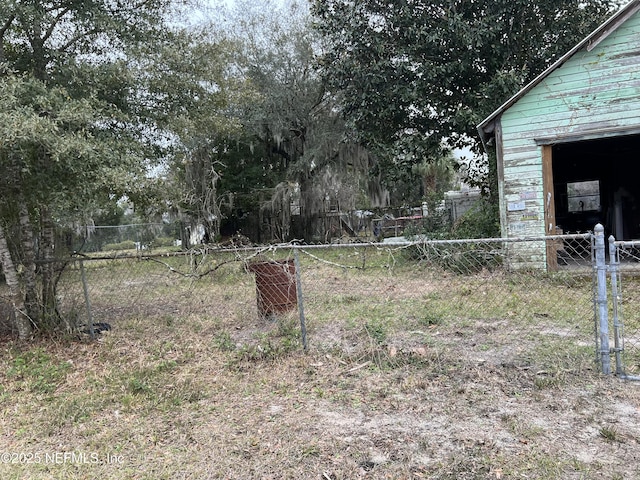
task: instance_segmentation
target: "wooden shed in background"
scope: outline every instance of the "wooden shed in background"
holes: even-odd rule
[[[501,228],[503,237],[539,236],[590,231],[596,223],[603,223],[606,233],[625,240],[640,238],[640,13],[640,0],[633,0],[477,126],[483,142],[496,150],[498,166]],[[541,242],[541,249],[529,255],[527,262],[538,268],[555,267],[556,253],[550,243]]]

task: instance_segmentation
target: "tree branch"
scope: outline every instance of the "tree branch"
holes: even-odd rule
[[[41,39],[43,44],[51,37],[55,28],[63,17],[72,9],[69,7],[65,7],[59,14],[55,16],[49,27],[44,34]]]
[[[0,30],[0,38],[1,40],[4,36],[4,35],[15,19],[16,17],[15,15],[11,15],[7,20]]]
[[[7,20],[0,30],[0,62],[4,62],[5,60],[4,50],[3,46],[4,40],[3,42],[4,36],[5,34],[15,19],[15,15],[11,15]]]
[[[56,50],[60,53],[64,52],[76,43],[85,38],[91,35],[97,34],[102,32],[102,29],[94,28],[94,29],[87,31],[77,35],[72,38],[66,43]]]

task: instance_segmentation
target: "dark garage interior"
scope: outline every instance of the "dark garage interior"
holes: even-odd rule
[[[617,240],[629,240],[640,239],[640,157],[640,135],[634,135],[553,145],[552,151],[556,225],[564,233],[590,232],[597,223],[602,223],[605,227],[605,235],[613,234]]]

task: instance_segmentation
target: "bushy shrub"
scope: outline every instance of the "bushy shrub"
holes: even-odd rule
[[[486,199],[481,199],[475,206],[459,218],[453,226],[450,234],[451,238],[460,239],[485,238],[500,238],[500,231],[499,212],[498,205],[492,204]]]
[[[445,270],[459,274],[467,274],[476,273],[484,269],[491,270],[498,268],[502,263],[502,255],[499,244],[490,243],[482,244],[470,243],[432,244],[428,243],[418,244],[407,251],[411,259],[417,259],[427,264],[437,266]],[[448,226],[443,216],[434,215],[430,222],[424,224],[428,227],[421,232],[409,231],[413,236],[422,233],[425,240],[450,240],[482,238],[500,238],[498,206],[492,204],[486,199],[481,199],[475,206],[458,219],[453,226]],[[408,239],[420,239],[416,236]]]
[[[404,230],[404,236],[409,241],[423,239],[437,240],[460,239],[493,238],[500,238],[499,206],[490,202],[488,198],[482,198],[470,209],[457,219],[455,223],[451,224],[448,211],[437,208],[434,203],[429,207],[430,214],[424,217],[420,223],[407,225]]]

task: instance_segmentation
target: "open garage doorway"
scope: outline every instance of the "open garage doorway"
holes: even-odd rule
[[[557,144],[552,147],[553,186],[555,194],[555,226],[564,233],[574,233],[591,231],[596,223],[604,224],[606,236],[613,234],[617,240],[627,240],[640,239],[640,135],[635,135]]]

